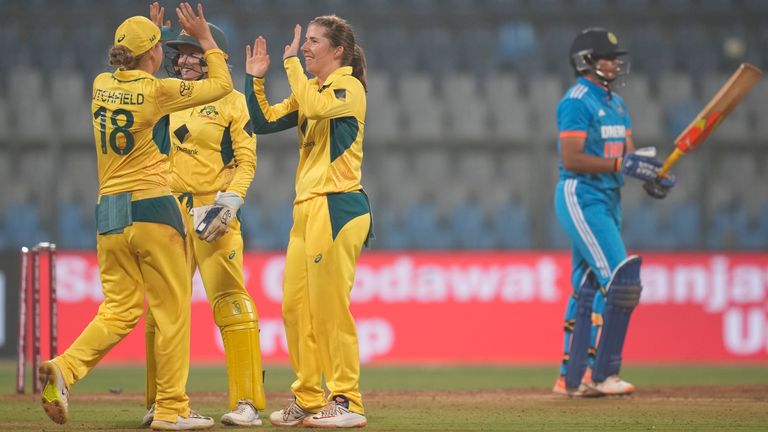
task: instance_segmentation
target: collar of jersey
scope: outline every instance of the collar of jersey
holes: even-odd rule
[[[342,76],[347,75],[352,75],[352,66],[342,66],[330,74],[323,84],[322,88],[326,88],[331,86],[336,79]]]
[[[122,70],[118,69],[113,73],[113,77],[119,81],[126,82],[130,81],[134,81],[140,79],[154,78],[154,76],[144,71],[135,69],[133,70]]]
[[[601,96],[606,96],[608,93],[608,89],[601,85],[587,79],[583,77],[579,77],[578,80],[579,83],[588,87],[592,91],[597,92]]]

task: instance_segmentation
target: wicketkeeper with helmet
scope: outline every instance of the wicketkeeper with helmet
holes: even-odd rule
[[[672,175],[656,181],[661,163],[654,156],[653,149],[635,150],[629,114],[623,99],[613,91],[612,85],[618,76],[626,72],[628,66],[621,60],[628,52],[620,48],[615,34],[601,28],[588,28],[577,35],[570,48],[570,60],[578,81],[566,92],[557,109],[559,164],[560,179],[555,190],[555,209],[558,220],[573,242],[571,279],[573,294],[569,300],[565,316],[564,356],[559,377],[553,390],[557,393],[581,396],[632,393],[636,388],[619,377],[622,351],[631,313],[639,301],[641,292],[640,269],[641,257],[628,256],[620,234],[621,222],[620,191],[626,175],[647,182],[646,191],[655,198],[664,198],[676,181]]]
[[[256,167],[256,137],[253,133],[244,94],[234,90],[223,98],[173,113],[170,117],[171,147],[171,192],[181,204],[187,228],[187,246],[190,256],[189,277],[199,270],[214,317],[222,336],[226,359],[229,396],[229,411],[220,418],[223,424],[237,426],[260,426],[259,410],[265,409],[262,366],[259,342],[258,315],[256,307],[244,284],[243,269],[243,240],[240,228],[240,208],[254,176]],[[201,46],[195,38],[183,31],[172,40],[164,41],[172,56],[167,72],[192,86],[208,77],[208,68]],[[147,412],[143,424],[150,424],[154,415],[156,362],[154,347],[156,340],[156,326],[150,312],[146,324],[147,378]],[[221,50],[228,54],[228,44],[224,33],[216,26],[209,23],[211,35]],[[155,7],[150,7],[150,14],[157,25],[163,24]]]

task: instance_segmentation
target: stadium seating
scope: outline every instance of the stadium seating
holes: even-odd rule
[[[568,240],[553,217],[552,198],[557,166],[555,110],[564,90],[574,81],[566,52],[578,29],[597,22],[615,31],[622,46],[630,50],[631,73],[616,90],[628,103],[636,146],[656,145],[662,157],[671,152],[671,143],[742,60],[766,67],[768,55],[768,0],[358,0],[287,0],[282,2],[228,0],[217,3],[207,17],[228,33],[234,86],[241,91],[244,82],[243,45],[261,34],[267,38],[272,61],[265,88],[270,102],[278,103],[291,93],[279,60],[296,16],[308,17],[333,12],[345,17],[356,27],[358,41],[365,49],[369,67],[365,149],[364,184],[373,202],[378,238],[375,248],[570,248]],[[5,55],[0,70],[0,183],[22,191],[0,195],[0,250],[36,238],[52,239],[68,247],[91,247],[97,182],[90,113],[90,83],[97,73],[108,70],[106,56],[116,23],[126,16],[147,12],[131,2],[99,5],[83,0],[60,2],[33,0],[25,2],[0,2],[0,48]],[[630,248],[727,248],[759,250],[768,248],[768,193],[759,186],[768,182],[765,170],[768,121],[764,121],[768,82],[764,79],[697,153],[682,160],[676,170],[680,184],[664,202],[651,201],[631,179],[625,189],[624,231]],[[242,214],[247,247],[257,249],[281,249],[287,241],[297,159],[294,130],[258,137],[258,169]],[[20,226],[7,215],[21,210],[33,212]],[[81,17],[91,13],[102,17],[83,26]],[[44,24],[45,33],[33,30]]]

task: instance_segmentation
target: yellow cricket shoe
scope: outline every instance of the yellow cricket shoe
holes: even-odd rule
[[[45,361],[39,367],[39,377],[42,388],[41,396],[43,409],[52,421],[59,424],[65,424],[68,419],[68,391],[60,369],[53,361]]]

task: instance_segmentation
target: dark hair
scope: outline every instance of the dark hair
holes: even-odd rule
[[[355,41],[354,31],[347,21],[335,15],[318,16],[309,23],[326,27],[326,36],[334,48],[340,46],[344,49],[341,61],[342,66],[352,66],[353,71],[352,75],[360,81],[367,93],[366,70],[367,66],[364,51]]]

